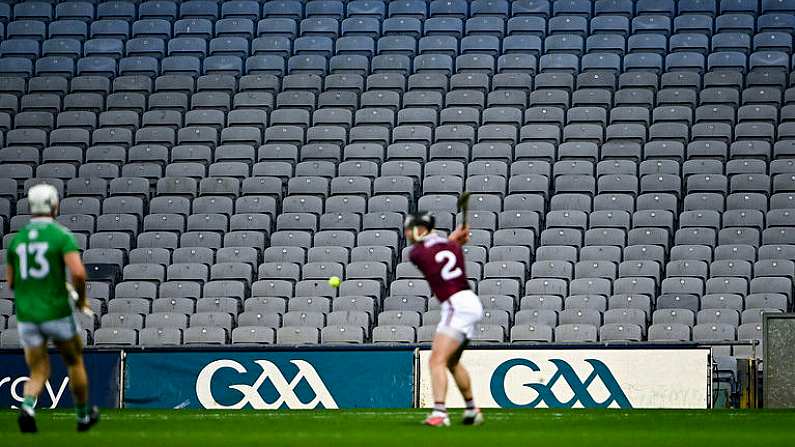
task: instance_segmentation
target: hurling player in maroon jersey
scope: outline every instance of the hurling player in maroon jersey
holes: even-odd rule
[[[447,390],[447,370],[451,373],[466,403],[463,420],[463,424],[474,425],[482,423],[484,417],[474,403],[469,374],[459,361],[463,351],[473,334],[475,326],[482,317],[483,311],[479,298],[470,288],[465,269],[465,261],[462,246],[469,240],[469,227],[459,227],[446,238],[433,231],[435,223],[433,216],[428,213],[409,214],[404,225],[405,239],[412,245],[409,258],[424,275],[434,295],[441,303],[441,319],[434,336],[429,364],[431,372],[434,403],[434,410],[423,423],[433,426],[449,426],[450,422],[445,405]]]

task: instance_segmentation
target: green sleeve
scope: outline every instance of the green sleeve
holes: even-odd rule
[[[68,253],[75,252],[79,252],[80,248],[74,236],[70,231],[66,230],[64,233],[62,251],[64,255]]]

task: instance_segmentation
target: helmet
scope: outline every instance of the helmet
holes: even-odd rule
[[[412,213],[408,214],[405,220],[404,224],[404,228],[409,229],[417,226],[421,226],[425,227],[429,230],[433,230],[435,226],[435,219],[429,212],[425,211],[421,211],[417,213]]]
[[[51,214],[59,202],[58,192],[54,186],[47,184],[39,184],[30,188],[27,195],[30,211],[33,215],[47,215]]]

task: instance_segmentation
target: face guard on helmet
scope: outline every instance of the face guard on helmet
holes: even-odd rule
[[[408,214],[404,223],[404,231],[409,242],[413,243],[421,240],[435,228],[435,218],[428,212],[421,212]]]

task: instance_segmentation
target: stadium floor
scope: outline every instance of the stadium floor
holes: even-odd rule
[[[242,446],[265,445],[291,446],[366,445],[371,447],[440,445],[453,447],[470,446],[482,447],[520,445],[551,447],[556,446],[700,446],[792,446],[795,439],[795,411],[747,411],[563,410],[488,410],[486,424],[479,427],[465,427],[454,421],[451,427],[444,429],[422,427],[419,422],[426,412],[422,410],[296,411],[268,411],[117,410],[104,412],[102,422],[92,433],[74,434],[74,415],[70,412],[39,411],[39,435],[23,436],[16,432],[16,412],[0,411],[0,444],[7,446],[48,445],[135,447],[162,446],[173,447]]]

